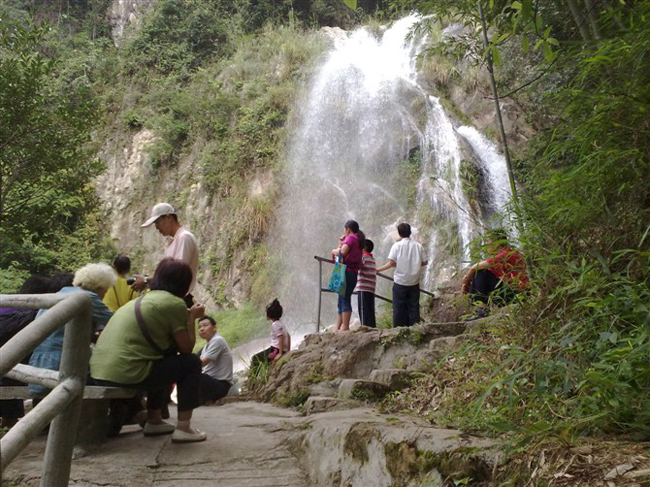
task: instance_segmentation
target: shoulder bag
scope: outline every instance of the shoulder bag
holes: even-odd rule
[[[145,324],[144,319],[141,312],[140,304],[144,296],[140,296],[135,303],[135,313],[137,322],[140,329],[144,337],[154,350],[161,354],[165,356],[171,355],[175,355],[177,352],[176,347],[172,345],[168,350],[164,350],[158,346],[158,344],[154,341],[147,328]]]
[[[340,249],[339,254],[335,260],[335,265],[330,277],[329,283],[327,287],[330,291],[336,292],[342,296],[344,296],[346,292],[346,265],[342,262],[343,258]]]

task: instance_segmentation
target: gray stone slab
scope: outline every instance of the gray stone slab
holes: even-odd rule
[[[415,376],[413,372],[400,369],[379,369],[371,371],[370,380],[384,384],[392,390],[400,390],[409,386]]]
[[[97,486],[188,487],[212,485],[228,487],[295,487],[345,485],[376,487],[398,485],[388,469],[388,453],[401,455],[397,460],[408,462],[412,451],[429,452],[433,454],[457,451],[473,452],[467,462],[475,464],[485,461],[486,465],[493,465],[497,457],[492,440],[471,437],[455,430],[433,428],[421,418],[383,414],[367,407],[317,413],[305,417],[295,411],[277,408],[266,404],[247,402],[196,409],[192,424],[208,434],[208,441],[191,444],[172,444],[170,436],[145,438],[138,426],[129,426],[116,438],[109,439],[91,447],[86,456],[73,460],[70,485],[76,487]],[[45,442],[45,437],[39,437],[4,473],[4,480],[29,487],[38,485]],[[433,470],[427,478],[437,475]]]
[[[126,426],[118,437],[107,439],[96,444],[85,446],[86,450],[73,461],[70,485],[79,487],[101,485],[150,487],[169,486],[218,485],[237,487],[241,485],[307,487],[308,483],[295,458],[286,447],[283,432],[289,420],[302,419],[297,412],[257,403],[235,403],[217,407],[205,407],[195,410],[192,424],[208,434],[208,441],[191,444],[173,444],[170,436],[144,437],[139,426]],[[42,436],[30,445],[3,474],[3,480],[12,481],[18,485],[38,485],[41,472],[46,436]]]

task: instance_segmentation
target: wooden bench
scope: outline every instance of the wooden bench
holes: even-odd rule
[[[131,389],[113,387],[90,386],[85,386],[84,391],[82,408],[77,436],[76,444],[93,444],[106,438],[109,426],[108,416],[109,408],[109,400],[114,399],[125,399],[134,397],[138,391]],[[37,399],[40,397],[30,394],[28,386],[1,386],[0,391],[0,399]]]

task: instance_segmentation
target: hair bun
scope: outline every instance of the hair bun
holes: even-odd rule
[[[279,319],[282,317],[283,309],[278,299],[276,298],[267,306],[266,311],[268,318]]]

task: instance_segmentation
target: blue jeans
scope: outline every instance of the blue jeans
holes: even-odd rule
[[[338,313],[339,315],[345,312],[352,312],[351,296],[356,286],[357,280],[357,273],[346,269],[346,288],[345,297],[339,294],[338,301]]]

